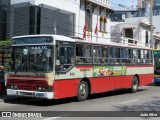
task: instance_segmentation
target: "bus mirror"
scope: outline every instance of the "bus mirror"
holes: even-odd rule
[[[56,65],[60,65],[60,60],[56,60]]]
[[[23,50],[23,55],[28,55],[28,49],[26,48],[24,49]]]

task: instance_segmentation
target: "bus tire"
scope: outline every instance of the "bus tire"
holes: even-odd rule
[[[132,93],[136,93],[138,89],[139,83],[138,79],[135,75],[132,80],[132,83],[130,91]]]
[[[81,81],[79,84],[78,88],[78,92],[77,95],[78,101],[82,101],[86,100],[89,94],[89,87],[86,81]]]

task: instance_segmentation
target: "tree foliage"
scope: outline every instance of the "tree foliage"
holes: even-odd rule
[[[10,40],[0,40],[0,45],[8,45],[12,44],[12,41]]]

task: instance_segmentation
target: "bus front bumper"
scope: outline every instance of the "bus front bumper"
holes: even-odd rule
[[[54,93],[52,92],[44,92],[32,91],[18,90],[11,89],[7,89],[7,95],[18,96],[31,97],[38,98],[53,99],[54,97]]]

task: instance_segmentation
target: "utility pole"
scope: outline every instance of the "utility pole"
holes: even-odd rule
[[[152,23],[153,19],[152,21],[153,11],[153,0],[150,0],[150,27],[151,25],[150,32],[150,47],[153,48],[154,48],[154,44],[153,35],[153,24]]]
[[[54,33],[56,36],[57,32],[57,27],[55,21],[54,22]]]

